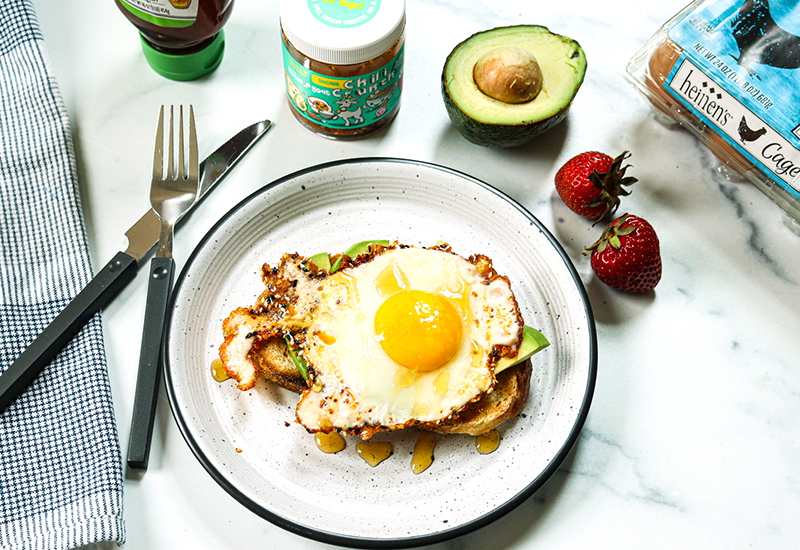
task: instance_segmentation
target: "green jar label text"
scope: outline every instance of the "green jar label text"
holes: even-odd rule
[[[299,64],[291,57],[284,44],[283,51],[287,91],[289,99],[300,114],[309,120],[323,126],[335,129],[355,129],[373,124],[392,111],[399,103],[402,86],[403,58],[403,48],[387,63],[373,72],[351,78],[333,77],[313,72]]]

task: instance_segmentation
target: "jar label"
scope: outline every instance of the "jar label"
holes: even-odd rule
[[[352,77],[337,77],[319,74],[302,66],[292,58],[284,44],[283,52],[287,91],[288,96],[293,105],[302,116],[317,124],[331,129],[344,130],[361,128],[377,122],[395,109],[399,102],[402,86],[403,58],[403,46],[390,61],[375,71]]]
[[[359,26],[371,20],[378,12],[380,8],[381,0],[354,1],[348,0],[307,0],[309,10],[317,20],[326,25],[337,28],[351,28]]]
[[[162,27],[179,28],[191,26],[197,18],[199,0],[120,0],[122,5],[129,11],[137,17],[152,24]]]

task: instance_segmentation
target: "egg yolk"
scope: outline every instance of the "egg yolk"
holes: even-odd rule
[[[401,366],[420,372],[430,372],[442,367],[455,356],[460,346],[462,335],[462,324],[458,311],[443,297],[434,293],[418,290],[405,290],[388,297],[378,309],[375,319],[375,329],[380,338],[381,345],[389,357]]]

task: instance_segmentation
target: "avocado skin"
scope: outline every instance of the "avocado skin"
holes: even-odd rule
[[[446,110],[453,124],[462,136],[470,142],[481,146],[503,148],[519,146],[529,142],[538,136],[556,126],[566,118],[575,96],[583,83],[584,73],[576,84],[569,102],[566,106],[550,117],[537,121],[515,124],[486,123],[474,118],[463,111],[451,96],[447,84],[446,69],[452,55],[463,45],[475,37],[497,29],[491,29],[476,33],[463,41],[453,49],[444,65],[441,77],[441,84],[442,94]],[[556,35],[574,44],[576,51],[583,51],[579,43],[567,37]],[[525,27],[531,25],[520,25],[517,27]]]
[[[462,136],[469,141],[480,146],[489,147],[506,148],[519,146],[529,142],[539,135],[556,126],[566,118],[571,104],[554,115],[546,119],[530,123],[524,123],[513,125],[505,125],[482,122],[471,117],[462,111],[449,94],[443,77],[442,86],[442,91],[446,108],[452,122]]]

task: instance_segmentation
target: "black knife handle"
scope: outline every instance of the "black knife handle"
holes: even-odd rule
[[[0,414],[17,397],[60,352],[66,345],[81,329],[92,316],[96,313],[135,276],[137,269],[136,259],[120,251],[78,294],[0,377]]]
[[[172,258],[155,257],[151,261],[151,265],[139,362],[139,368],[135,394],[127,460],[129,467],[137,469],[146,469],[148,464],[155,413],[161,377],[160,356],[166,313],[174,276],[174,262]]]

